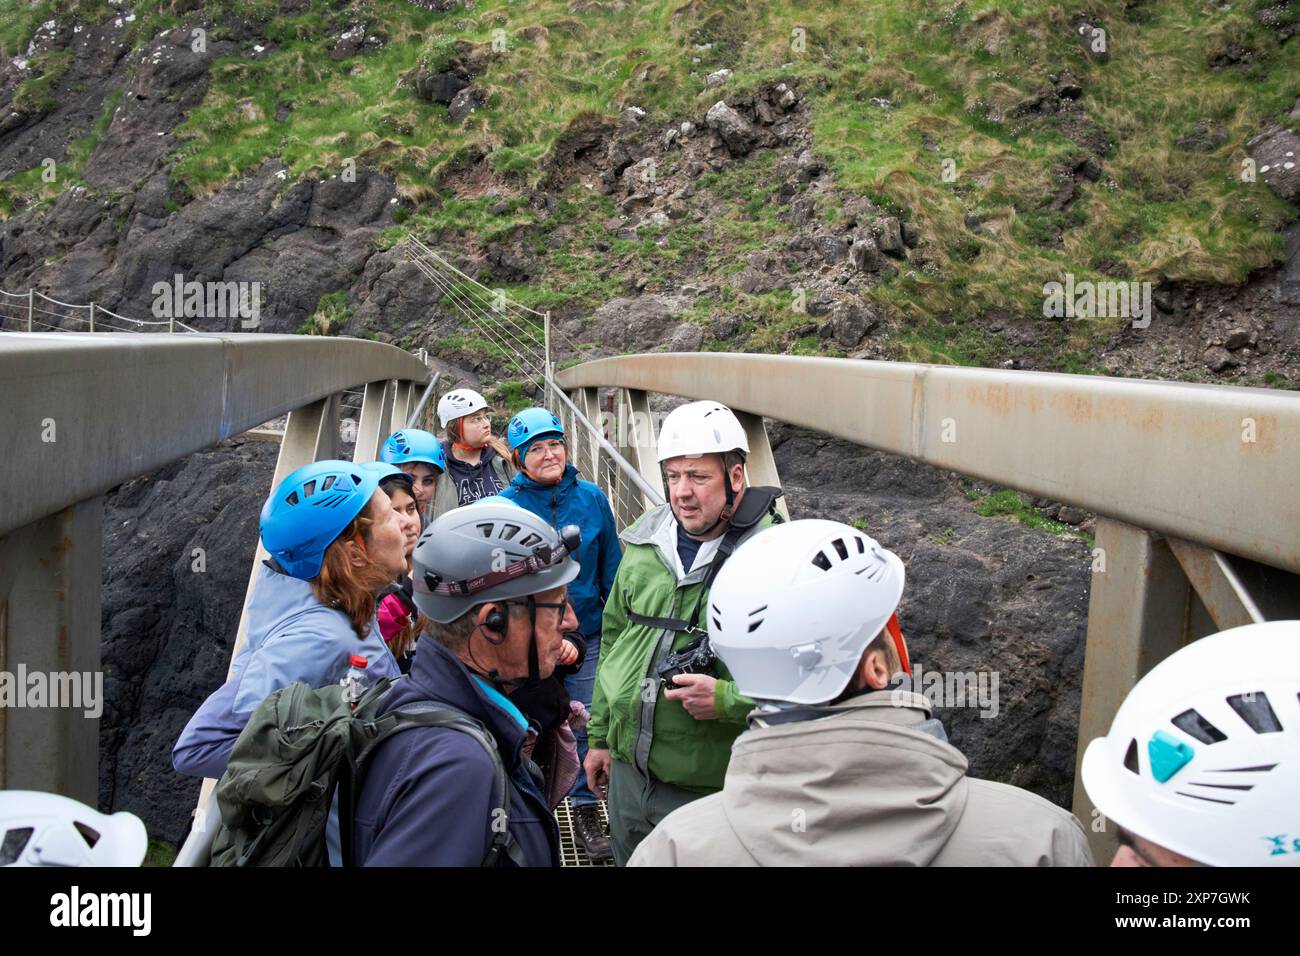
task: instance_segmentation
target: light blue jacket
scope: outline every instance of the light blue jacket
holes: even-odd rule
[[[346,674],[352,654],[366,656],[370,681],[399,676],[399,669],[381,636],[375,619],[365,640],[358,638],[345,614],[318,602],[308,582],[279,573],[263,562],[247,607],[247,641],[234,661],[227,681],[200,706],[181,734],[172,752],[173,766],[180,773],[198,777],[222,777],[236,740],[254,710],[269,694],[300,680],[315,689],[341,680]]]
[[[180,774],[218,779],[224,774],[235,743],[254,710],[268,695],[299,680],[316,689],[341,680],[347,672],[351,655],[366,656],[370,681],[400,676],[400,670],[380,634],[377,618],[372,620],[367,639],[358,638],[345,614],[320,603],[314,595],[309,582],[277,572],[263,562],[247,607],[247,641],[234,661],[227,681],[204,701],[188,723],[173,749],[173,766]],[[330,865],[340,865],[341,855],[336,794],[327,823],[326,842]]]

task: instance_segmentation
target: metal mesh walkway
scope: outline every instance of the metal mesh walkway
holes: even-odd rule
[[[591,860],[574,832],[570,800],[566,797],[556,810],[555,814],[560,830],[561,867],[613,867],[613,860],[599,863]],[[608,824],[606,804],[602,800],[599,804],[601,820]]]

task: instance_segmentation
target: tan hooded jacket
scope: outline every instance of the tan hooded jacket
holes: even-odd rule
[[[927,699],[909,691],[861,695],[831,707],[832,716],[766,727],[757,712],[734,744],[723,791],[690,803],[670,814],[635,851],[630,866],[1093,866],[1093,860],[1083,828],[1072,814],[1027,791],[1009,785],[966,777],[967,761],[957,749],[914,726],[931,716]]]

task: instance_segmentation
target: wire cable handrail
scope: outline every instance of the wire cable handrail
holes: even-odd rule
[[[502,353],[502,357],[514,372],[542,387],[548,407],[559,403],[564,407],[552,409],[573,419],[577,427],[593,438],[600,451],[590,463],[591,478],[606,492],[619,515],[630,516],[640,513],[646,501],[659,506],[664,498],[630,463],[551,378],[550,348],[553,332],[549,312],[542,313],[514,301],[463,272],[411,234],[407,236],[405,254],[439,294],[438,303],[465,318],[469,329]],[[583,454],[584,443],[573,445],[575,456],[590,457],[591,453]],[[579,351],[570,340],[572,351]],[[640,495],[630,494],[633,487]]]
[[[94,307],[93,304],[75,304],[63,302],[48,296],[38,290],[33,290],[34,295],[38,296],[48,301],[68,308],[79,309],[90,309]]]
[[[451,264],[413,235],[408,235],[409,242],[426,255],[442,265],[446,269],[454,273],[473,285],[486,289],[487,287]],[[513,305],[540,318],[544,317],[544,313],[532,309],[507,299]],[[494,290],[487,290],[495,294]]]
[[[201,334],[201,331],[178,320],[142,320],[119,314],[96,303],[78,304],[61,301],[33,288],[26,293],[14,293],[0,288],[0,294],[8,299],[26,300],[26,315],[18,315],[11,312],[0,313],[4,317],[19,323],[26,321],[30,332],[32,325],[58,332],[93,332],[101,328],[115,331],[142,333],[146,327],[157,328],[160,332],[164,326],[169,333],[183,332]],[[64,320],[90,324],[90,329],[64,329],[36,319],[36,313]],[[60,313],[34,304],[37,298],[69,310],[87,310],[85,315]],[[102,320],[99,316],[108,316],[130,324],[136,328],[125,328]],[[0,309],[17,309],[23,307],[0,300]],[[15,328],[5,331],[20,331]]]

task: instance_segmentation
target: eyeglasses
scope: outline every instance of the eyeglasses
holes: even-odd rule
[[[558,627],[563,621],[566,611],[570,603],[567,598],[567,588],[563,599],[557,602],[544,602],[533,600],[531,601],[532,607],[539,609],[545,608],[554,609],[557,611],[556,623]],[[509,604],[517,604],[525,606],[529,605],[530,601],[527,599],[523,600],[507,600],[498,603]]]
[[[537,441],[530,445],[525,456],[527,458],[541,458],[550,453],[559,453],[565,450],[564,442],[559,440],[550,440],[548,441]]]
[[[489,423],[490,417],[486,411],[480,411],[469,416],[465,416],[464,421],[468,423],[477,424]]]

